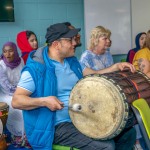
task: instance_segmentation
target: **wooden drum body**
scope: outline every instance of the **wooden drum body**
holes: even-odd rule
[[[3,130],[5,129],[7,121],[8,115],[9,107],[6,103],[2,102],[0,102],[0,150],[6,150],[7,148],[7,144],[4,136],[3,135]]]
[[[150,82],[149,78],[140,72],[136,72],[135,75],[128,71],[120,72],[111,73],[100,75],[90,75],[85,77],[78,82],[74,87],[71,92],[70,96],[69,105],[71,106],[75,104],[80,104],[82,108],[81,111],[75,111],[69,110],[70,117],[73,123],[78,130],[85,135],[95,139],[100,139],[104,140],[106,139],[110,139],[118,135],[125,127],[128,120],[130,107],[130,103],[135,100],[141,97],[147,99],[148,103],[150,100]]]
[[[3,130],[6,126],[6,124],[8,116],[9,107],[6,103],[2,102],[0,102],[0,120],[2,121],[3,125]]]
[[[1,120],[0,121],[0,150],[6,150],[7,148],[7,144],[4,136],[3,135],[3,124]]]
[[[0,150],[6,150],[7,148],[7,144],[5,138],[2,136],[0,136]]]

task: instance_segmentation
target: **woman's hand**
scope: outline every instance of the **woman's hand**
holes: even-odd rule
[[[112,71],[120,71],[118,70],[122,71],[128,69],[133,73],[136,71],[135,67],[131,64],[127,62],[119,62],[121,63],[117,63],[112,66],[114,70]]]
[[[121,63],[117,63],[107,68],[99,70],[98,71],[90,69],[91,68],[85,68],[83,72],[84,77],[85,75],[94,74],[101,74],[108,73],[121,70],[122,71],[127,69],[131,70],[132,74],[133,73],[136,71],[135,67],[131,64],[127,62],[119,62]]]

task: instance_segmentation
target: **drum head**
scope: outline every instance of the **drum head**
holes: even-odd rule
[[[82,108],[81,111],[77,112],[70,110],[69,111],[70,116],[73,123],[78,130],[85,135],[92,138],[97,139],[110,139],[112,138],[121,132],[122,128],[124,128],[125,124],[124,120],[126,120],[128,116],[128,110],[126,113],[126,109],[128,109],[128,105],[127,104],[124,100],[123,95],[119,93],[119,89],[115,86],[114,86],[113,82],[107,80],[101,76],[95,75],[93,76],[88,76],[80,80],[75,86],[72,90],[70,96],[69,105],[73,105],[77,103],[81,104]]]

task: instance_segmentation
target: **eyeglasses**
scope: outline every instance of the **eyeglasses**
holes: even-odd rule
[[[72,43],[75,42],[76,42],[76,41],[75,37],[71,37],[73,38],[61,38],[58,40],[65,40]]]

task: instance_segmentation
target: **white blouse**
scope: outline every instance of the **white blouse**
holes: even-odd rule
[[[6,93],[2,88],[1,86],[0,91],[0,102],[4,102],[8,104],[6,105],[9,105],[9,109],[7,123],[6,125],[8,130],[10,131],[12,135],[18,136],[22,136],[24,133],[24,124],[23,119],[22,110],[20,110],[12,108],[11,104],[12,98],[13,97]],[[22,59],[21,58],[21,63],[16,68],[12,69],[6,66],[6,65],[3,60],[0,60],[0,67],[2,67],[6,74],[10,83],[13,85],[17,85],[19,81],[21,73],[22,67],[23,69],[24,63]],[[2,109],[1,107],[0,109]]]

